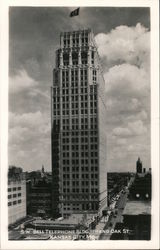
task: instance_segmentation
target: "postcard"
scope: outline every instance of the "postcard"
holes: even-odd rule
[[[159,84],[158,80],[159,60],[158,56],[159,52],[158,1],[138,1],[134,0],[96,1],[18,1],[1,2],[1,12],[2,22],[1,29],[1,66],[2,70],[1,81],[1,222],[1,249],[159,249],[159,155]]]

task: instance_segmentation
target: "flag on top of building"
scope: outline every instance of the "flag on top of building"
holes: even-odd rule
[[[79,15],[79,12],[80,8],[78,8],[74,10],[70,13],[70,17],[73,17]]]

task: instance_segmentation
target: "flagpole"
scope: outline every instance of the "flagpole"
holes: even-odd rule
[[[78,19],[80,15],[80,7],[77,8],[72,11],[71,11],[69,16],[72,18],[76,18],[75,19],[73,19],[78,21]],[[78,23],[80,22],[78,22],[77,21],[79,27],[78,28],[79,31],[81,31],[85,29],[85,28],[81,26],[82,25]]]

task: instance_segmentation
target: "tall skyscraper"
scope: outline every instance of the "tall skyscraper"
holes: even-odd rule
[[[53,186],[53,207],[52,205],[53,216],[67,216],[73,213],[101,213],[104,206],[107,206],[107,188],[106,143],[106,113],[105,98],[104,94],[105,90],[105,84],[93,34],[90,29],[82,30],[61,33],[60,38],[60,47],[56,52],[56,65],[53,71],[53,85],[51,89],[52,109],[51,108],[52,124],[52,164]]]

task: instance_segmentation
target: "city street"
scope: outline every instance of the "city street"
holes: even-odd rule
[[[121,195],[118,201],[117,202],[117,208],[116,208],[112,211],[115,213],[117,210],[117,214],[115,216],[113,215],[111,218],[106,224],[104,228],[104,229],[108,231],[108,233],[102,233],[99,238],[99,240],[109,240],[111,236],[114,231],[113,229],[115,228],[116,223],[121,223],[123,219],[122,215],[124,207],[125,207],[127,200],[128,191],[127,190],[125,194],[121,194]],[[112,223],[112,227],[111,225]]]
[[[113,232],[114,234],[114,230],[116,223],[122,223],[123,218],[122,216],[123,210],[126,204],[127,200],[128,190],[124,193],[121,193],[119,200],[116,202],[116,206],[113,210],[112,208],[113,215],[110,216],[110,218],[107,223],[104,222],[106,218],[107,217],[103,217],[101,221],[97,224],[96,229],[97,230],[106,230],[106,232],[101,234],[99,237],[99,240],[109,240],[112,234]],[[9,230],[9,238],[10,240],[15,239],[17,240],[21,238],[22,236],[20,233],[20,229]]]

